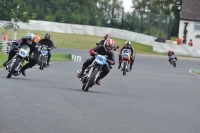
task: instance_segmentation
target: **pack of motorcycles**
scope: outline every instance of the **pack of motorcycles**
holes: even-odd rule
[[[97,54],[96,56],[95,54],[95,59],[92,63],[92,64],[88,66],[88,68],[84,71],[83,75],[80,79],[83,85],[82,86],[82,91],[83,89],[86,93],[93,85],[95,85],[97,79],[103,71],[101,67],[107,63],[107,60],[105,56]],[[6,69],[8,72],[7,78],[11,78],[12,74],[14,76],[17,76],[21,74],[21,69],[23,65],[24,61],[29,61],[29,54],[30,50],[29,46],[25,45],[21,46],[23,47],[18,48],[16,55],[13,58],[13,59],[8,62],[6,66]],[[39,69],[42,70],[47,67],[48,49],[49,48],[44,45],[43,45],[38,48],[39,53],[38,60]],[[123,75],[126,75],[127,72],[129,72],[130,62],[131,64],[130,56],[131,58],[130,50],[126,49],[125,48],[122,52],[121,67],[120,69],[123,73]],[[173,66],[176,67],[177,62],[174,55],[173,54],[170,58],[170,61]],[[10,42],[7,44],[12,46],[14,42]],[[115,51],[119,48],[118,46],[113,50]],[[76,72],[78,73],[81,71],[79,70]]]

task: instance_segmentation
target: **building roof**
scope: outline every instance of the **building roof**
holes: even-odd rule
[[[183,0],[181,11],[181,14],[180,19],[183,20],[199,21],[200,21],[200,0]]]

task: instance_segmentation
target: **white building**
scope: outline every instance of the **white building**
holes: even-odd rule
[[[193,47],[196,48],[200,48],[200,0],[183,0],[181,11],[180,21],[179,30],[179,37],[182,38],[183,46],[185,43],[187,46],[191,38],[193,42]]]

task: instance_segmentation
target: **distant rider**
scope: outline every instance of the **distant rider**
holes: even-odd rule
[[[120,49],[119,54],[119,64],[118,69],[120,69],[121,65],[122,54],[121,56],[123,49],[130,49],[131,53],[131,59],[130,57],[131,61],[130,66],[130,72],[132,70],[132,66],[134,62],[135,56],[135,54],[134,47],[132,46],[130,41],[126,41],[124,46]]]
[[[50,35],[51,34],[47,33],[45,34],[45,38],[40,40],[38,43],[40,45],[44,45],[48,47],[48,53],[47,66],[49,66],[49,64],[51,56],[51,49],[55,48],[54,47],[54,45],[52,41],[51,39],[50,41]]]
[[[171,62],[171,58],[169,58],[173,55],[175,55],[175,58],[177,62],[177,58],[174,52],[174,50],[173,52],[170,48],[168,51],[168,57],[169,57],[168,61],[172,64]]]

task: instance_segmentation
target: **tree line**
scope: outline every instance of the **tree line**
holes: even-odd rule
[[[77,24],[98,26],[119,28],[152,35],[153,29],[157,29],[158,23],[162,20],[166,19],[166,23],[160,26],[160,28],[166,27],[165,31],[168,26],[168,20],[171,16],[173,18],[172,31],[172,35],[174,36],[178,34],[179,16],[179,11],[176,6],[176,0],[132,0],[132,9],[128,12],[124,12],[122,0],[0,0],[0,12],[2,13],[0,16],[0,20],[6,20],[10,22],[11,18],[18,19],[24,22],[28,22],[28,20],[38,20]]]

